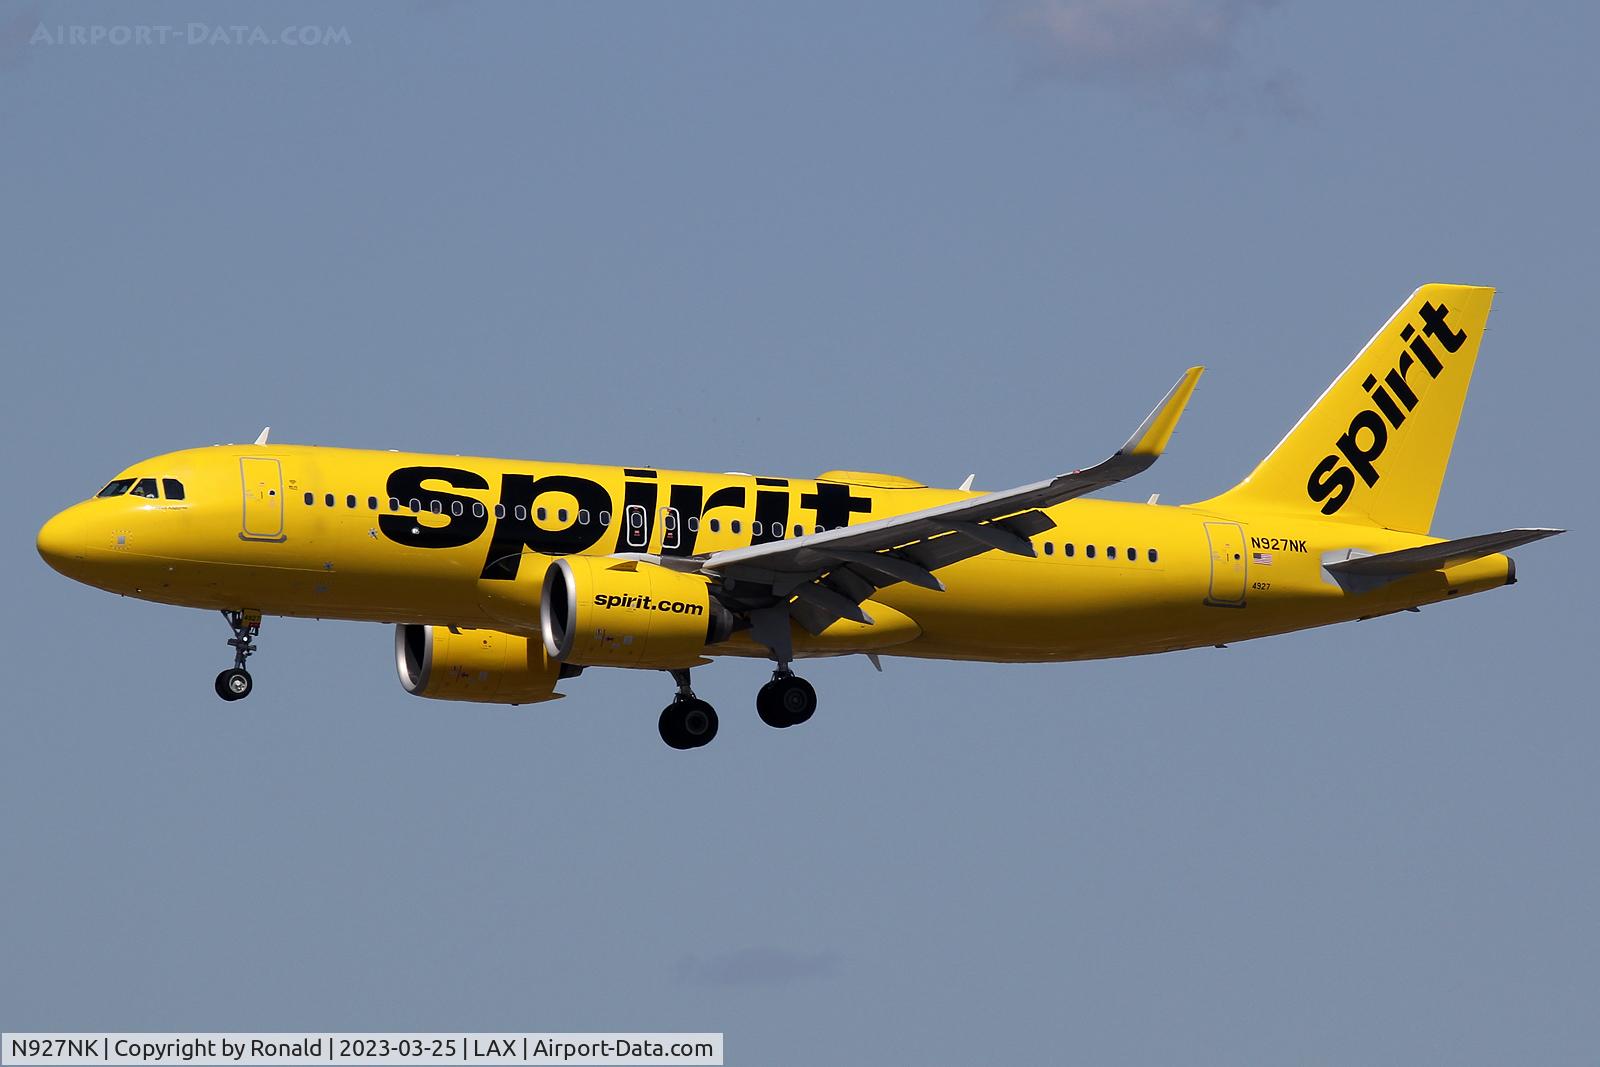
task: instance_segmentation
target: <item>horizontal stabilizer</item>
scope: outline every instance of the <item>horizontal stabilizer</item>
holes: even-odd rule
[[[1327,570],[1336,575],[1389,578],[1448,568],[1565,532],[1559,529],[1514,529],[1441,542],[1392,552],[1358,557],[1327,564]]]

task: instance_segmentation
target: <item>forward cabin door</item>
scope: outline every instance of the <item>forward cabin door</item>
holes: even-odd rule
[[[1206,522],[1205,529],[1209,544],[1211,562],[1209,588],[1206,603],[1215,606],[1243,607],[1245,602],[1247,562],[1244,555],[1244,538],[1242,529],[1238,524],[1229,522]]]
[[[241,540],[280,542],[286,540],[284,529],[284,507],[281,465],[279,460],[274,458],[240,457],[243,502]]]

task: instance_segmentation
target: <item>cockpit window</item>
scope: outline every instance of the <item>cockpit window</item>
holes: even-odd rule
[[[105,486],[96,496],[102,498],[119,496],[127,493],[134,484],[135,479],[116,479]]]
[[[143,478],[138,480],[131,490],[131,495],[155,499],[159,497],[156,478]]]
[[[171,478],[164,478],[161,483],[165,497],[169,500],[185,500],[185,490],[181,481]]]

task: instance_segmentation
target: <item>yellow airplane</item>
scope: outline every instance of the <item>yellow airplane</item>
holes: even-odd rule
[[[1010,662],[1118,657],[1213,645],[1397,612],[1513,583],[1516,569],[1503,551],[1563,531],[1523,528],[1446,541],[1427,534],[1494,292],[1489,288],[1431,284],[1415,291],[1249,477],[1218,497],[1181,507],[1082,499],[1146,469],[1162,454],[1203,369],[1191,367],[1126,443],[1104,463],[999,493],[935,488],[895,475],[839,470],[804,479],[278,445],[268,441],[179,451],[133,464],[92,497],[50,518],[37,535],[40,555],[63,575],[122,595],[223,612],[233,632],[234,666],[217,676],[216,692],[231,701],[252,691],[247,665],[264,614],[395,623],[397,671],[407,692],[437,699],[519,704],[558,699],[557,684],[592,666],[670,671],[678,693],[658,719],[662,739],[679,750],[703,746],[717,734],[718,714],[691,691],[690,670],[721,654],[771,659],[777,668],[755,699],[760,719],[777,728],[809,720],[817,704],[814,688],[790,669],[797,658],[861,654]]]

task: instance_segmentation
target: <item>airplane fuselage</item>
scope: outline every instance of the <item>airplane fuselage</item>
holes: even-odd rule
[[[182,499],[124,494],[86,500],[59,514],[40,534],[41,552],[68,576],[111,591],[160,603],[273,615],[479,628],[537,637],[541,582],[551,558],[572,555],[690,557],[876,520],[979,495],[854,471],[801,479],[285,445],[245,445],[188,449],[136,463],[118,478],[181,484]],[[1032,538],[1033,558],[991,551],[941,570],[944,592],[901,583],[879,590],[871,600],[872,626],[841,620],[819,636],[795,632],[797,656],[851,653],[1016,662],[1116,657],[1212,645],[1393,612],[1507,584],[1515,574],[1507,557],[1498,555],[1361,589],[1337,582],[1322,566],[1331,554],[1392,552],[1438,539],[1285,511],[1216,512],[1200,507],[1077,499],[1045,510],[1056,527]],[[706,654],[767,655],[742,630]]]

